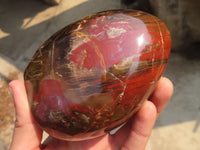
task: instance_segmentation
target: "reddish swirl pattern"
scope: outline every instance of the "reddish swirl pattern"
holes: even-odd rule
[[[25,84],[33,116],[40,126],[51,135],[57,138],[67,140],[81,140],[93,138],[102,135],[125,122],[138,110],[140,105],[151,93],[157,82],[163,73],[169,57],[171,45],[170,33],[164,23],[154,16],[141,11],[125,10],[114,10],[97,13],[86,17],[65,27],[56,33],[45,42],[38,50],[27,67],[24,74]]]

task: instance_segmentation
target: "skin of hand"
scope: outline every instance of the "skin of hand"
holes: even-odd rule
[[[161,77],[161,78],[158,82],[156,87],[149,99],[143,103],[140,110],[121,128],[113,135],[107,134],[97,138],[88,140],[80,141],[65,141],[59,140],[49,136],[45,142],[41,144],[42,136],[42,129],[38,127],[31,114],[31,113],[23,81],[15,80],[10,82],[9,85],[10,90],[13,97],[16,110],[16,119],[14,132],[10,150],[73,150],[144,150],[147,143],[156,120],[168,102],[172,95],[173,91],[173,85],[171,81],[165,77]]]

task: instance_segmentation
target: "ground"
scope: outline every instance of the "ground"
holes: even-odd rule
[[[11,2],[4,0],[0,1],[0,83],[0,150],[6,150],[11,142],[14,125],[15,117],[13,101],[8,88],[8,83],[14,79],[23,79],[23,72],[33,54],[42,43],[51,35],[59,29],[80,18],[93,13],[109,9],[117,9],[122,7],[120,1],[121,0],[83,0],[71,1],[63,0],[60,5],[51,7],[39,0],[33,1],[20,0]],[[189,55],[184,55],[177,53],[173,50],[167,67],[164,76],[169,77],[174,84],[175,88],[174,94],[166,108],[158,120],[153,130],[152,135],[146,149],[149,150],[196,150],[200,149],[200,143],[199,139],[200,135],[200,105],[199,101],[200,93],[200,58],[186,57]],[[187,54],[195,50],[188,48]]]

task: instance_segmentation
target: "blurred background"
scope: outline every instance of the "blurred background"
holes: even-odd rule
[[[70,23],[90,14],[100,11],[111,9],[116,9],[125,8],[141,10],[151,13],[157,16],[167,24],[172,36],[172,52],[164,76],[170,78],[174,84],[174,93],[172,98],[166,108],[157,121],[146,149],[151,150],[200,150],[200,17],[200,0],[194,0],[133,0],[51,0],[0,0],[0,150],[7,150],[11,141],[13,132],[15,117],[15,111],[12,99],[8,89],[8,84],[11,80],[16,79],[23,80],[23,72],[30,59],[40,45],[55,32]]]

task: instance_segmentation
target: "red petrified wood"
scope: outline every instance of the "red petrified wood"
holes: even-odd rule
[[[149,14],[140,11],[126,10],[114,10],[97,13],[84,18],[67,26],[56,33],[43,44],[37,51],[26,69],[24,74],[25,84],[33,116],[40,126],[51,135],[57,138],[67,140],[81,140],[93,138],[102,135],[125,122],[138,110],[140,105],[151,93],[156,83],[163,73],[166,66],[170,51],[171,45],[170,33],[164,23],[157,18]]]

